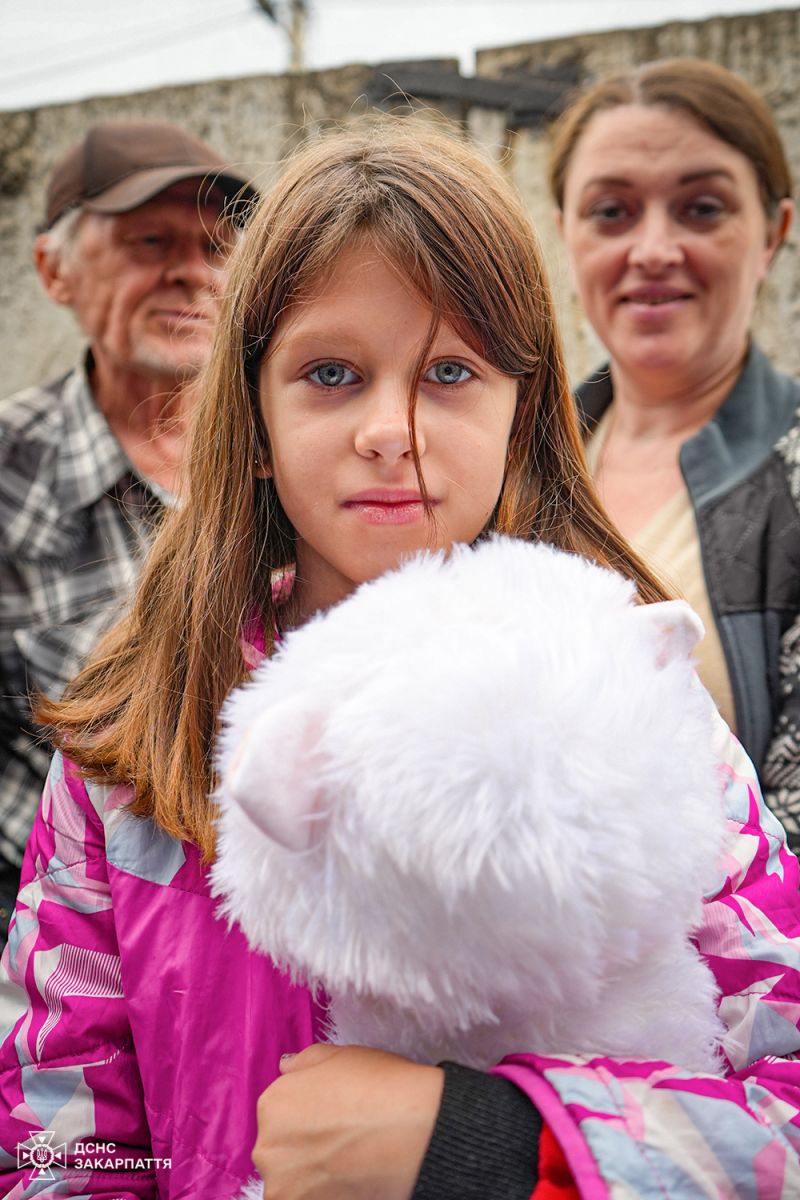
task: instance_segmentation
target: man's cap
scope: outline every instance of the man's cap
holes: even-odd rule
[[[70,149],[53,169],[47,189],[44,229],[48,229],[68,210],[79,207],[92,212],[114,214],[133,210],[180,180],[196,178],[204,183],[198,188],[201,199],[205,189],[219,188],[240,214],[257,193],[211,146],[189,132],[170,123],[153,121],[124,122],[106,121],[91,125],[80,143]]]

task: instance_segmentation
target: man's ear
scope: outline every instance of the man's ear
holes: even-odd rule
[[[34,243],[33,252],[34,264],[43,287],[50,299],[57,303],[68,306],[72,304],[73,296],[69,280],[63,268],[62,256],[57,253],[48,252],[47,247],[48,234],[44,233],[37,236]]]

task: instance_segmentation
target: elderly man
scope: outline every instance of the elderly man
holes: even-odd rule
[[[128,592],[159,512],[178,492],[188,385],[209,357],[222,282],[237,220],[254,193],[213,149],[184,130],[162,122],[96,124],[55,167],[47,189],[45,231],[35,241],[35,265],[49,298],[71,309],[88,342],[82,364],[55,383],[22,391],[0,405],[0,946],[17,889],[22,855],[48,764],[48,749],[38,741],[31,721],[29,697],[39,692],[58,695]]]

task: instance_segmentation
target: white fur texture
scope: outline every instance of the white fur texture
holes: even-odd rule
[[[514,1051],[662,1058],[696,1070],[717,1070],[719,1038],[713,977],[687,938],[700,915],[702,893],[713,885],[723,829],[717,768],[711,751],[711,704],[694,677],[689,651],[703,628],[685,603],[636,607],[633,586],[618,575],[545,546],[498,538],[474,548],[456,547],[449,557],[420,555],[295,632],[226,704],[219,753],[219,856],[212,875],[223,913],[240,924],[251,943],[331,995],[336,1040],[378,1046],[431,1062],[447,1057],[483,1067]]]

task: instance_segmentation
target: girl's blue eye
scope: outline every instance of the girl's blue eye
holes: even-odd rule
[[[461,383],[473,377],[473,372],[457,361],[442,361],[433,365],[426,373],[424,377],[426,381],[447,385],[451,385]]]
[[[358,378],[355,372],[340,362],[328,362],[319,365],[308,373],[308,379],[327,388],[334,388],[355,382]]]

